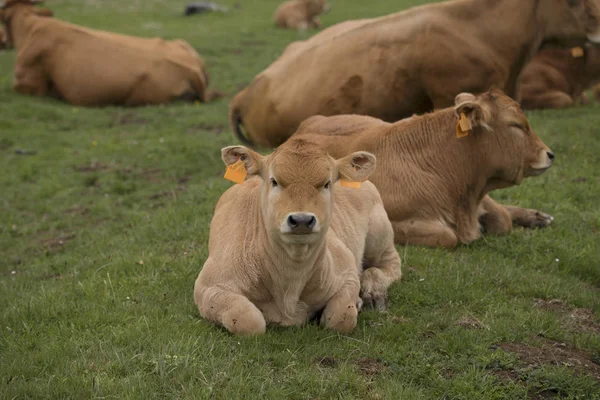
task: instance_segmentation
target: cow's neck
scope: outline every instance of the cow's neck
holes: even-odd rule
[[[17,7],[14,11],[12,17],[6,26],[7,34],[12,42],[12,46],[16,49],[19,49],[22,42],[30,32],[35,20],[39,17],[26,8],[22,7],[14,6]]]
[[[473,33],[482,42],[494,49],[495,54],[502,59],[504,65],[508,66],[508,75],[503,90],[511,97],[518,95],[518,78],[523,68],[533,57],[540,47],[544,38],[546,27],[542,25],[537,16],[539,7],[543,7],[541,0],[489,0],[485,1],[479,0],[474,0],[458,4],[475,10],[476,16],[469,20],[476,28]]]

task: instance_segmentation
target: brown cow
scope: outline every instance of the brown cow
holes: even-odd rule
[[[290,140],[266,158],[240,145],[222,149],[222,158],[227,166],[235,165],[254,177],[226,191],[218,202],[210,228],[209,256],[195,283],[194,298],[202,316],[225,327],[235,334],[257,334],[265,332],[266,322],[287,326],[303,324],[322,309],[321,324],[345,334],[355,327],[363,298],[365,305],[385,309],[387,287],[401,276],[400,259],[393,242],[393,231],[376,188],[369,182],[362,183],[361,188],[348,188],[336,183],[340,177],[354,181],[364,181],[374,170],[376,161],[374,155],[364,152],[355,152],[338,160],[331,159],[320,146],[301,140]]]
[[[0,50],[3,50],[7,48],[7,40],[6,33],[4,27],[0,26]]]
[[[579,104],[587,104],[589,100],[584,92],[600,80],[600,47],[590,44],[584,46],[569,48],[549,48],[541,50],[532,61],[524,70],[521,77],[521,105],[527,109],[564,108]]]
[[[281,4],[277,9],[274,15],[274,19],[276,26],[283,28],[288,28],[292,29],[305,30],[310,27],[313,28],[321,28],[321,23],[318,16],[330,10],[326,0],[290,0]]]
[[[455,0],[412,8],[406,11],[379,18],[350,21],[335,25],[305,41],[291,44],[279,59],[257,76],[251,84],[234,98],[230,105],[230,120],[237,137],[247,145],[277,146],[293,133],[302,121],[313,115],[359,114],[372,116],[391,122],[420,113],[451,106],[455,96],[462,92],[481,93],[493,87],[500,88],[512,97],[518,94],[518,78],[524,65],[536,54],[543,41],[548,38],[574,37],[584,41],[588,33],[595,42],[600,42],[599,23],[597,0]],[[245,138],[241,125],[247,133]]]
[[[6,0],[0,11],[0,19],[7,28],[8,41],[17,49],[14,89],[21,93],[39,96],[50,95],[72,104],[84,106],[161,104],[180,99],[190,101],[207,101],[213,97],[207,90],[208,78],[203,61],[188,43],[181,40],[168,41],[133,37],[89,29],[50,18],[42,18],[34,5],[40,1],[22,0]]]
[[[554,218],[538,211],[496,204],[487,194],[492,190],[520,184],[523,178],[540,175],[553,164],[554,154],[534,133],[518,103],[496,89],[476,97],[468,92],[456,96],[455,107],[420,116],[416,116],[391,124],[371,117],[351,115],[329,117],[315,116],[305,121],[293,137],[316,142],[327,150],[333,157],[340,157],[360,148],[375,154],[379,162],[379,167],[370,179],[380,191],[386,210],[394,228],[396,243],[453,247],[460,243],[469,243],[481,237],[481,228],[488,233],[498,234],[510,232],[513,223],[526,227],[545,227]],[[463,126],[456,122],[464,113]]]

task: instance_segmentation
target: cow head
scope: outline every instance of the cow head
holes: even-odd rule
[[[46,17],[52,17],[53,13],[52,10],[34,7],[38,4],[40,4],[44,1],[38,0],[6,0],[2,3],[0,3],[0,22],[6,26],[6,32],[4,40],[5,47],[13,47],[13,35],[11,23],[13,17],[18,10],[25,10],[33,14]]]
[[[222,160],[229,166],[241,160],[244,164],[248,175],[256,175],[262,177],[261,197],[260,201],[262,217],[270,239],[284,247],[289,254],[296,254],[299,247],[303,247],[305,251],[321,243],[327,230],[330,226],[335,182],[342,177],[347,180],[356,181],[365,181],[374,170],[376,162],[375,156],[366,152],[357,152],[335,161],[317,144],[300,139],[290,139],[268,156],[263,156],[245,147],[239,146],[226,147],[222,151]]]
[[[458,119],[463,114],[470,120],[472,128],[471,134],[465,138],[456,140],[471,141],[472,145],[473,159],[479,158],[492,172],[492,180],[489,184],[496,188],[519,184],[524,177],[540,175],[544,172],[553,164],[554,154],[533,131],[526,117],[519,104],[499,90],[495,89],[478,96],[468,93],[460,93],[455,100],[455,114]]]
[[[306,4],[308,14],[314,16],[315,16],[329,12],[330,8],[326,0],[303,0]]]
[[[590,41],[600,43],[600,0],[545,0],[539,2],[538,11],[538,18],[543,21],[546,27],[545,38],[584,38],[586,34]]]

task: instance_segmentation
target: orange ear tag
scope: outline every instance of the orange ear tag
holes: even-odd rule
[[[357,181],[353,181],[344,179],[340,179],[340,185],[344,187],[357,189],[361,187],[361,182]],[[356,165],[355,164],[354,168],[355,172],[358,169]]]
[[[579,58],[584,57],[585,53],[583,49],[584,48],[578,47],[573,47],[575,48],[571,48],[571,54],[573,58]]]
[[[244,183],[247,173],[244,162],[239,159],[237,162],[228,166],[225,173],[224,178],[233,182],[240,184]]]
[[[462,138],[468,136],[472,128],[471,122],[470,121],[463,112],[461,115],[460,119],[457,124],[456,129],[456,137],[458,138]]]

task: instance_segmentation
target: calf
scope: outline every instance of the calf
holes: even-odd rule
[[[329,7],[326,0],[290,0],[281,4],[277,9],[274,16],[275,23],[278,27],[302,30],[309,28],[319,28],[321,24],[318,16],[328,11]]]
[[[524,108],[528,109],[563,108],[570,107],[576,104],[585,104],[589,102],[585,91],[600,81],[600,47],[588,43],[584,46],[569,48],[549,48],[541,50],[532,61],[524,70],[521,77],[521,103]]]
[[[496,89],[478,96],[466,93],[457,95],[454,107],[421,116],[416,116],[392,124],[370,117],[353,115],[329,117],[316,116],[306,120],[292,138],[308,140],[319,144],[334,157],[341,157],[361,148],[376,155],[380,166],[370,178],[380,192],[387,212],[394,228],[396,242],[400,244],[417,244],[452,248],[459,243],[469,243],[481,237],[481,230],[496,234],[510,232],[513,223],[526,227],[545,227],[554,218],[538,211],[496,204],[487,194],[493,190],[520,184],[524,177],[540,175],[553,164],[554,154],[534,133],[518,103]]]
[[[266,324],[301,325],[322,310],[321,325],[345,333],[350,332],[357,324],[357,315],[362,303],[381,309],[385,308],[387,287],[401,276],[400,259],[393,245],[393,231],[376,188],[370,182],[363,182],[359,188],[346,188],[336,182],[341,179],[357,182],[365,180],[374,170],[376,161],[374,155],[364,152],[354,152],[335,161],[320,146],[301,140],[290,140],[266,158],[240,145],[222,149],[224,163],[242,175],[241,181],[247,173],[252,178],[227,190],[218,201],[210,228],[209,256],[195,283],[194,298],[202,316],[237,334],[264,334]]]
[[[181,40],[166,41],[158,38],[147,39],[88,29],[51,18],[42,17],[39,10],[33,6],[41,1],[25,0],[6,0],[0,8],[0,20],[5,25],[9,44],[16,48],[17,52],[14,70],[14,90],[21,93],[39,96],[51,96],[75,105],[85,106],[162,104],[177,100],[206,102],[214,97],[208,90],[208,76],[202,59],[188,43]]]

